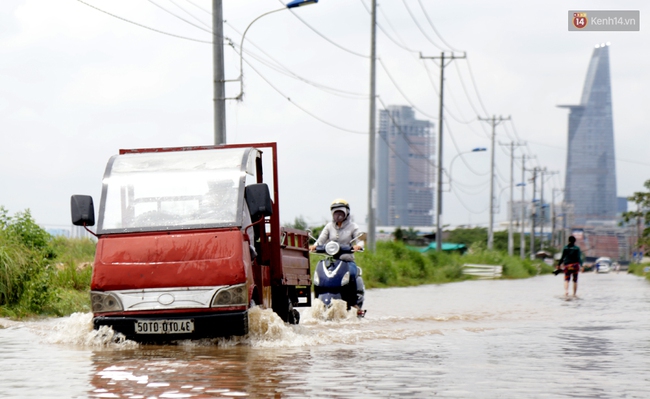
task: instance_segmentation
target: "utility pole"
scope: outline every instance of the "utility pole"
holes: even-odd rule
[[[561,242],[556,235],[560,236],[558,235],[560,234],[556,234],[556,221],[557,217],[555,207],[555,200],[556,192],[561,192],[564,190],[560,189],[554,188],[552,190],[551,212],[552,214],[552,226],[551,224],[552,231],[551,238],[553,247],[558,247],[559,243]]]
[[[212,0],[213,12],[212,11],[213,21],[213,43],[214,95],[214,145],[226,144],[226,121],[224,68],[223,27],[223,21],[222,0]]]
[[[530,259],[533,260],[535,255],[535,227],[536,211],[535,207],[536,185],[536,181],[537,173],[539,169],[535,166],[532,170],[533,174],[532,180],[533,188],[532,204],[531,215],[531,220],[530,243],[530,249],[531,253],[530,255]]]
[[[371,5],[371,52],[370,75],[370,89],[369,144],[369,161],[368,202],[368,221],[367,244],[370,251],[375,251],[376,220],[375,216],[376,200],[375,176],[376,164],[375,157],[376,145],[375,141],[376,135],[376,63],[376,0],[372,0]]]
[[[492,118],[482,118],[478,115],[478,119],[490,123],[492,127],[491,142],[491,150],[490,187],[489,216],[488,237],[487,250],[493,250],[494,234],[493,230],[494,214],[494,179],[495,157],[495,127],[503,121],[510,120],[510,115],[506,118],[493,116]]]
[[[510,196],[508,208],[508,218],[509,222],[508,233],[508,252],[509,256],[513,256],[514,252],[513,229],[513,205],[514,197],[513,199],[514,185],[514,153],[515,147],[525,145],[525,143],[515,143],[513,140],[509,143],[503,143],[499,142],[500,145],[510,146]]]
[[[445,52],[443,51],[439,57],[435,56],[425,57],[420,52],[420,59],[440,59],[440,90],[439,113],[438,155],[437,176],[436,226],[436,252],[442,252],[442,227],[441,223],[442,207],[442,175],[443,131],[443,104],[444,82],[444,68],[455,59],[462,59],[466,58],[466,52],[461,56],[457,56],[452,52],[448,57],[445,63]]]
[[[543,250],[545,241],[544,234],[545,215],[544,208],[544,179],[545,175],[552,175],[560,172],[554,171],[547,171],[545,167],[541,172],[541,191],[540,200],[541,202],[540,207],[541,219],[540,226],[540,230],[541,240],[540,249]]]
[[[526,170],[525,165],[526,159],[532,159],[536,156],[526,156],[525,154],[521,156],[522,162],[522,176],[521,199],[521,215],[520,238],[520,256],[522,260],[525,259],[525,215],[526,211],[525,194],[525,181],[526,183],[525,174]]]

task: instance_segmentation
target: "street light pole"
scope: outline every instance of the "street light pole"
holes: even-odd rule
[[[454,162],[457,158],[465,154],[476,152],[483,152],[487,151],[487,149],[482,147],[478,147],[473,149],[472,150],[459,153],[454,157],[450,163],[449,172],[449,191],[451,191],[452,174],[452,170]]]
[[[235,99],[239,101],[242,101],[244,93],[243,86],[243,47],[245,42],[245,38],[248,31],[255,22],[265,16],[274,13],[285,10],[299,7],[311,4],[314,4],[318,2],[318,0],[293,0],[285,5],[285,7],[269,11],[260,15],[253,20],[249,24],[244,31],[241,39],[239,48],[240,58],[240,71],[239,78],[237,79],[240,83],[240,93],[235,97],[229,99]]]

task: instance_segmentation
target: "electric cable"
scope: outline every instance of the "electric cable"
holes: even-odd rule
[[[158,4],[152,0],[147,0],[147,1],[169,14],[181,20],[186,23],[206,32],[207,32],[213,35],[214,33],[211,28],[210,30],[206,29],[205,28],[195,24],[180,16],[176,14],[162,6]]]
[[[463,201],[455,190],[455,189],[452,185],[451,189],[453,194],[457,197],[459,203],[469,212],[473,214],[480,214],[484,213],[489,210],[489,205],[484,209],[481,211],[475,211],[469,208]]]
[[[418,0],[418,2],[422,10],[425,17],[432,29],[444,45],[446,46],[453,51],[461,51],[456,49],[452,46],[447,43],[437,30],[431,20],[426,10],[421,1],[422,0]]]
[[[274,85],[262,74],[248,61],[244,59],[247,64],[254,71],[272,88],[279,94],[292,104],[313,118],[329,126],[337,129],[343,131],[351,133],[360,134],[368,134],[368,132],[355,130],[342,127],[334,124],[314,114],[298,104],[294,101],[288,96],[281,91]]]
[[[178,8],[185,12],[187,14],[198,22],[203,25],[210,30],[211,33],[213,33],[212,25],[209,24],[200,19],[173,0],[168,0]]]
[[[82,0],[76,0],[79,2],[96,10],[115,18],[134,25],[159,33],[173,37],[192,41],[202,43],[213,44],[213,41],[209,41],[192,38],[171,33],[160,30],[138,23],[117,15],[104,10],[97,7]]]
[[[444,48],[440,46],[431,39],[426,33],[421,26],[417,21],[417,20],[410,9],[405,0],[402,0],[403,5],[404,5],[408,12],[408,13],[415,24],[425,38],[433,45],[437,48],[443,51],[444,51]]]
[[[467,66],[470,73],[471,80],[479,102],[485,114],[485,115],[489,115],[489,113],[486,108],[480,96],[476,83],[473,72],[472,71],[470,62],[468,57],[466,57]]]
[[[384,29],[382,25],[377,22],[376,21],[376,25],[389,40],[399,47],[409,52],[414,53],[419,53],[419,51],[408,48],[405,44],[386,16],[381,7],[378,7],[379,11],[384,17],[384,18],[395,35],[399,39],[397,40],[395,39]],[[371,10],[368,7],[363,0],[360,1],[368,13],[371,14]]]
[[[295,79],[301,81],[328,93],[346,98],[361,98],[366,99],[370,96],[365,93],[361,93],[344,90],[325,85],[308,79],[301,76],[294,72],[269,54],[251,40],[246,41],[259,50],[276,64],[275,66],[249,50],[245,50],[244,52],[253,58],[278,72]],[[236,49],[240,46],[233,43],[229,43],[239,55],[239,51]],[[237,33],[241,35],[241,33],[229,23],[225,23]],[[342,94],[346,94],[348,96],[340,95]]]
[[[349,49],[335,42],[317,30],[308,23],[296,13],[289,9],[292,15],[293,15],[312,31],[325,40],[340,49],[353,55],[360,57],[369,59],[371,55],[365,55]],[[282,4],[286,6],[281,0],[277,0]]]
[[[209,14],[210,16],[213,13],[207,10],[206,10],[192,1],[190,0],[185,0],[189,3],[193,5],[203,11]]]

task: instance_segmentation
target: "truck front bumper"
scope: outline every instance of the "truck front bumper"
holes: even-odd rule
[[[167,342],[176,340],[210,338],[237,336],[242,336],[248,334],[248,310],[243,311],[203,314],[165,315],[110,316],[98,316],[93,318],[93,329],[98,329],[102,326],[109,326],[115,331],[121,333],[128,339],[140,342]],[[192,320],[194,328],[192,332],[181,333],[140,334],[136,332],[136,323],[144,321],[163,321],[177,320]]]

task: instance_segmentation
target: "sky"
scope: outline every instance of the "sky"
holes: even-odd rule
[[[544,196],[561,202],[565,175],[568,111],[556,105],[579,103],[589,61],[596,44],[611,42],[610,57],[618,197],[642,191],[648,172],[650,65],[650,33],[643,23],[650,10],[649,2],[628,0],[525,2],[511,0],[477,1],[385,0],[377,2],[377,110],[389,105],[413,105],[418,119],[433,120],[437,135],[440,69],[433,61],[419,56],[467,55],[445,66],[443,156],[445,190],[450,170],[453,181],[452,190],[444,192],[442,225],[488,226],[490,152],[466,153],[475,147],[490,147],[490,126],[476,117],[511,117],[496,127],[496,224],[506,221],[511,154],[504,144],[516,141],[526,145],[516,148],[515,157],[534,157],[526,166],[547,167]],[[12,214],[29,209],[37,223],[49,229],[70,227],[70,194],[91,194],[98,205],[106,161],[123,148],[205,145],[214,144],[213,108],[212,1],[206,0],[3,0],[0,8],[0,204]],[[278,142],[280,214],[283,225],[301,216],[311,225],[321,225],[329,219],[329,205],[335,197],[349,200],[356,223],[365,226],[367,213],[370,104],[370,0],[326,0],[291,11],[287,9],[256,18],[284,6],[279,0],[223,0],[226,90],[228,98],[240,94],[238,78],[243,70],[243,101],[229,100],[226,105],[227,143]],[[636,32],[569,32],[568,10],[640,10],[641,28]],[[516,159],[514,182],[521,183],[521,162]],[[247,26],[242,66],[238,52]],[[524,193],[528,202],[533,197],[530,183]]]

